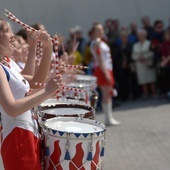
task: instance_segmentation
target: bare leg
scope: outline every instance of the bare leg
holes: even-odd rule
[[[102,93],[102,106],[105,116],[105,124],[108,125],[118,125],[121,123],[113,118],[112,109],[112,97],[110,93],[112,89],[112,86],[100,86]]]
[[[107,103],[112,101],[112,97],[111,97],[110,93],[112,89],[112,87],[110,86],[100,86],[102,93],[102,103]]]

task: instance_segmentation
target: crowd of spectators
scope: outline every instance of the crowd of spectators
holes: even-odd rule
[[[170,28],[165,28],[163,21],[159,20],[154,21],[154,24],[151,24],[150,18],[147,16],[141,18],[141,22],[142,26],[138,27],[136,23],[133,22],[128,25],[130,26],[121,26],[118,19],[107,19],[104,24],[106,34],[104,40],[109,46],[111,50],[113,65],[113,71],[115,79],[115,87],[118,92],[118,97],[121,101],[125,101],[131,99],[136,99],[140,98],[145,99],[151,97],[166,97],[168,92],[170,89]],[[80,27],[76,27],[70,30],[70,40],[74,33],[76,34],[79,45],[78,50],[81,55],[82,59],[82,64],[90,66],[86,73],[92,75],[93,75],[93,57],[90,50],[90,44],[94,39],[92,30],[89,31],[88,34],[89,39],[87,40],[84,38]]]

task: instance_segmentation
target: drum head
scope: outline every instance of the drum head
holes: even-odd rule
[[[63,117],[65,118],[58,117],[60,118],[55,118],[49,119],[45,122],[45,126],[49,129],[59,131],[70,133],[84,133],[82,134],[88,133],[88,134],[100,132],[104,130],[105,128],[106,127],[102,124],[94,120],[87,119],[73,118],[69,118]]]

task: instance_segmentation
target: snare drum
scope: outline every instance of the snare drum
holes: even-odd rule
[[[59,170],[57,169],[64,170],[100,170],[102,165],[102,158],[104,155],[104,150],[106,138],[105,129],[104,125],[94,120],[87,119],[59,117],[60,118],[55,118],[49,119],[45,122],[44,126],[43,131],[45,135],[45,140],[46,154],[44,159],[45,161],[45,170]]]
[[[46,121],[44,120],[52,118],[57,117],[80,117],[84,118],[95,119],[95,111],[93,107],[87,105],[72,103],[61,103],[59,104],[57,103],[53,105],[49,105],[41,107],[41,111],[38,112],[38,114],[42,121]],[[43,105],[42,103],[41,106]]]
[[[94,76],[87,75],[83,75],[77,74],[76,77],[76,82],[81,83],[79,84],[84,83],[92,85],[90,86],[95,86],[97,82],[97,78]]]
[[[85,97],[80,96],[76,96],[76,98],[78,98],[82,100],[83,100],[84,97],[84,102],[85,100],[87,104],[93,106],[91,107],[96,108],[97,103],[98,99],[98,94],[96,90],[95,89],[96,85],[95,87],[95,84],[91,85],[93,84],[89,84],[85,81],[83,82],[75,82],[67,84],[68,87],[76,88],[81,89],[85,91],[86,91],[86,97],[84,96]],[[69,98],[73,98],[75,97],[73,92],[68,92],[70,91],[66,92],[67,97],[68,96],[72,96]]]

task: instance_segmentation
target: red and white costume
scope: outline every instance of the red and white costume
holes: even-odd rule
[[[5,64],[4,65],[8,66],[8,67],[13,69],[19,73],[23,71],[22,70],[17,64],[17,63],[10,58],[9,57],[5,57],[4,60]]]
[[[114,80],[112,68],[112,62],[110,50],[109,46],[103,41],[97,42],[99,41],[96,40],[92,41],[91,46],[90,48],[94,59],[94,75],[97,77],[97,81],[98,85],[114,85]],[[107,81],[105,76],[102,71],[99,65],[98,59],[98,55],[100,55],[102,57],[102,61],[104,64],[108,72],[109,73],[112,80],[109,82]],[[98,44],[98,48],[96,51],[94,47],[97,43]]]
[[[6,170],[39,170],[41,169],[40,164],[40,157],[39,153],[40,149],[39,144],[40,144],[39,137],[38,128],[36,120],[33,119],[33,116],[30,110],[29,110],[25,112],[20,115],[13,117],[9,116],[3,109],[0,105],[0,110],[1,114],[3,130],[2,131],[2,142],[1,151],[3,162],[5,169]],[[8,68],[7,66],[1,65],[6,73],[10,88],[15,99],[20,99],[25,97],[30,88],[28,83],[16,70]]]

